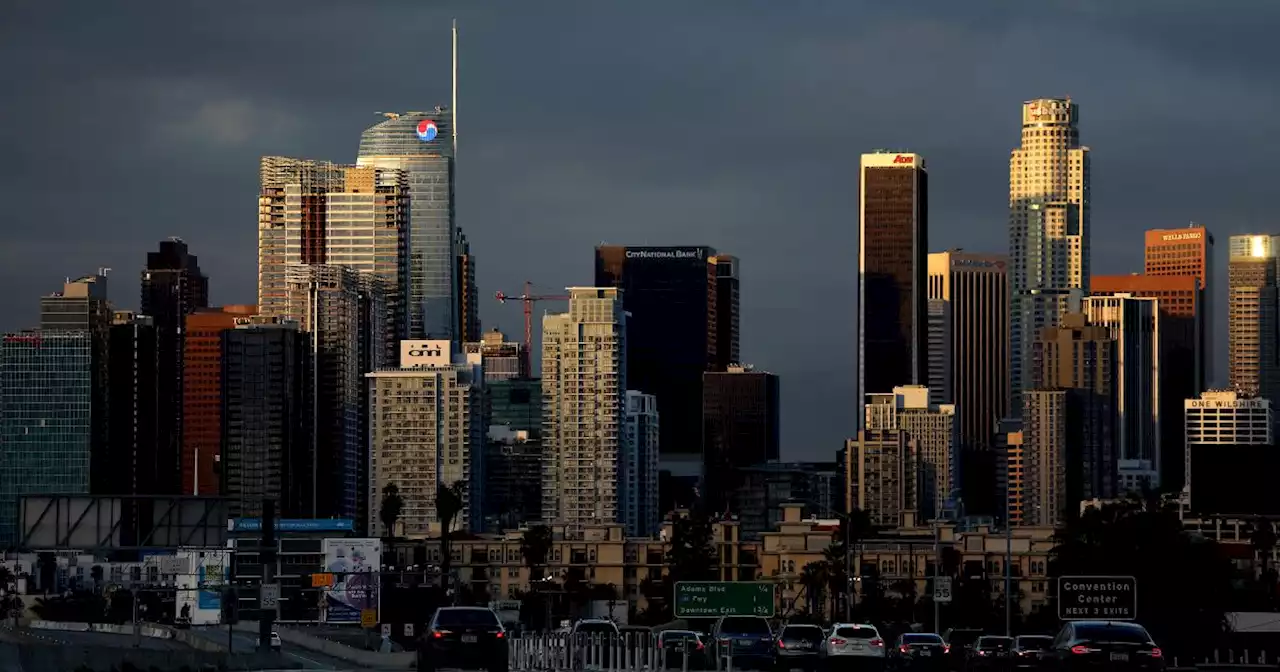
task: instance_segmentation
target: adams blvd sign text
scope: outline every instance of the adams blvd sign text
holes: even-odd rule
[[[1120,576],[1063,576],[1058,580],[1058,612],[1061,620],[1132,620],[1136,618],[1137,595],[1135,578]]]

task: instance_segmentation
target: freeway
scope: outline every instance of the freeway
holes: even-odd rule
[[[351,670],[357,668],[352,663],[318,652],[299,648],[285,643],[281,652],[286,662],[302,664],[304,669],[323,670]],[[225,647],[228,640],[228,632],[226,628],[213,626],[195,626],[190,631],[193,635]],[[248,652],[256,650],[258,643],[257,637],[250,633],[238,630],[232,633],[232,645],[234,652]]]

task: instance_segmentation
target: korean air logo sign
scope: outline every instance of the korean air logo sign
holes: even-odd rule
[[[438,132],[438,128],[435,121],[428,119],[424,119],[417,124],[416,131],[418,138],[425,142],[430,142],[436,139]]]

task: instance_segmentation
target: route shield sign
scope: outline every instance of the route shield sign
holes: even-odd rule
[[[1061,620],[1134,620],[1136,616],[1136,581],[1135,577],[1115,576],[1063,576],[1058,580],[1058,612]]]
[[[713,618],[721,616],[757,616],[773,618],[776,608],[776,585],[770,582],[676,582],[674,592],[674,614],[676,618]]]

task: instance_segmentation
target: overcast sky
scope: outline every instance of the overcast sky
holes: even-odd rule
[[[1081,106],[1081,141],[1093,148],[1093,272],[1139,272],[1144,228],[1208,223],[1218,242],[1217,300],[1225,298],[1225,242],[1232,232],[1280,232],[1274,199],[1280,131],[1280,57],[1270,44],[1280,26],[1280,4],[1269,0],[1041,0],[1037,2],[800,0],[672,2],[595,0],[578,2],[138,1],[126,2],[9,2],[0,11],[0,200],[0,330],[35,326],[40,295],[59,289],[64,277],[112,267],[111,297],[122,307],[135,307],[144,254],[167,235],[186,239],[210,277],[214,303],[251,303],[255,300],[257,160],[265,153],[354,162],[360,132],[384,110],[424,109],[449,100],[449,19],[457,17],[462,37],[457,218],[478,254],[482,320],[515,336],[521,329],[519,306],[498,306],[494,291],[516,292],[526,279],[547,290],[591,282],[594,244],[709,245],[742,258],[742,350],[744,359],[782,376],[784,459],[829,459],[853,426],[858,155],[875,147],[909,148],[925,155],[931,172],[930,249],[1007,250],[1008,151],[1018,143],[1019,104],[1030,97],[1071,95]]]

